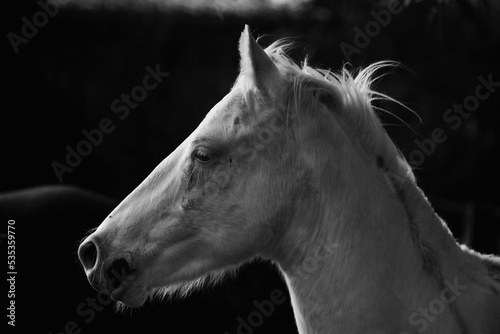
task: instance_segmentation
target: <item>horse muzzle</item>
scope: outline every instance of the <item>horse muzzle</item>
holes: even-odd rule
[[[119,252],[110,254],[103,245],[98,236],[94,233],[84,240],[79,247],[78,252],[79,259],[83,266],[89,282],[92,287],[97,291],[109,293],[114,301],[120,301],[125,292],[134,286],[137,280],[139,272],[133,266],[132,252]]]

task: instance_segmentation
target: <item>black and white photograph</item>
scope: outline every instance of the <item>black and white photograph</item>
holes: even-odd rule
[[[4,2],[4,92],[0,135],[3,149],[0,178],[0,243],[3,254],[3,333],[84,334],[186,333],[226,334],[500,334],[500,3],[492,0],[8,0]]]

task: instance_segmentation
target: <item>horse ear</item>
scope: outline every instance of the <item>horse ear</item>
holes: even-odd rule
[[[240,65],[240,74],[251,78],[258,89],[265,92],[270,93],[280,85],[281,77],[279,70],[271,59],[266,53],[258,44],[252,36],[248,25],[246,24],[239,41]]]

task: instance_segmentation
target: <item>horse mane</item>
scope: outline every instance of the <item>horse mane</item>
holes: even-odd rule
[[[375,110],[384,110],[375,106],[374,102],[378,100],[402,104],[394,99],[374,89],[374,83],[385,74],[377,76],[376,73],[383,69],[396,67],[400,64],[390,61],[378,62],[358,71],[350,71],[344,66],[338,74],[329,70],[311,67],[307,62],[307,58],[300,66],[287,55],[287,50],[293,45],[285,40],[278,40],[264,50],[275,64],[286,83],[278,88],[278,94],[282,94],[285,101],[287,115],[294,113],[298,115],[305,110],[313,113],[323,106],[334,115],[336,121],[351,137],[368,163],[374,163],[383,171],[389,186],[404,207],[412,238],[422,261],[423,270],[436,279],[438,287],[444,287],[444,279],[441,264],[436,250],[441,248],[453,249],[455,241],[445,222],[436,215],[433,208],[417,184],[411,167],[401,152],[389,137]],[[247,99],[250,94],[260,97],[251,81],[240,75],[235,85],[243,90],[243,98]],[[274,110],[277,108],[267,108],[267,110]]]
[[[291,83],[289,91],[284,93],[288,101],[287,106],[294,109],[293,111],[287,110],[287,112],[300,112],[301,107],[312,108],[313,113],[320,103],[328,105],[330,110],[335,113],[337,121],[347,128],[357,140],[366,157],[373,161],[383,161],[384,169],[392,178],[403,183],[408,180],[415,181],[414,175],[410,166],[402,154],[389,137],[380,120],[374,110],[386,111],[373,105],[374,101],[380,100],[393,102],[403,106],[400,102],[384,94],[373,89],[374,82],[385,75],[374,75],[382,69],[398,67],[398,63],[391,61],[380,61],[356,72],[351,72],[344,66],[340,72],[336,73],[326,69],[315,68],[309,65],[306,58],[299,67],[286,53],[294,45],[283,38],[273,43],[265,49],[266,54],[271,58],[283,76]],[[249,92],[248,81],[240,78],[234,84],[243,86],[243,91]]]

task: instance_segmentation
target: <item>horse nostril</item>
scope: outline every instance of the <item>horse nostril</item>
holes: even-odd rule
[[[97,245],[91,240],[87,240],[79,246],[78,253],[79,258],[85,270],[89,270],[93,268],[95,265],[97,260],[98,250]]]
[[[123,258],[119,258],[114,260],[111,264],[106,271],[106,274],[109,279],[110,286],[109,287],[111,292],[121,286],[125,280],[130,279],[129,275],[130,276],[133,272],[127,260]]]

